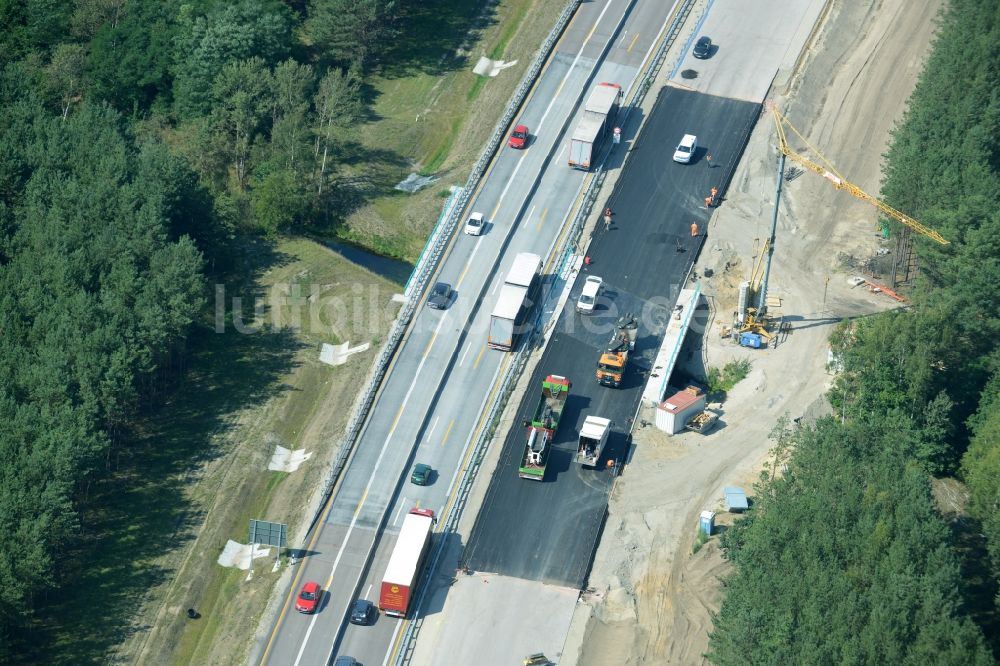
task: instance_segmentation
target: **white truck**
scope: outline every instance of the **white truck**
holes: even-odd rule
[[[497,302],[491,315],[488,339],[488,347],[505,351],[510,351],[514,349],[523,330],[524,321],[531,309],[537,294],[539,279],[539,273],[542,263],[540,256],[532,253],[519,253],[515,258],[500,290]]]
[[[435,520],[434,511],[427,509],[413,508],[406,514],[380,587],[379,606],[385,614],[403,618],[411,611],[416,586],[418,582],[430,548]]]
[[[568,164],[572,167],[589,171],[597,155],[602,141],[613,132],[616,116],[623,97],[621,86],[605,82],[597,85],[590,95],[570,141]]]
[[[607,443],[611,427],[611,421],[606,418],[594,416],[587,416],[580,431],[578,449],[576,461],[586,467],[596,467]]]

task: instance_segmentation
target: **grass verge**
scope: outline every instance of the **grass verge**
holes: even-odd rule
[[[345,366],[331,368],[317,362],[319,342],[383,340],[396,309],[388,300],[395,288],[309,241],[283,240],[275,244],[247,244],[237,284],[227,285],[226,333],[216,333],[214,319],[205,321],[192,338],[178,388],[169,390],[108,464],[116,473],[88,491],[95,500],[83,523],[88,537],[78,553],[78,583],[59,598],[44,600],[46,625],[38,628],[58,650],[37,656],[48,663],[241,663],[277,577],[265,568],[248,582],[244,572],[219,568],[215,560],[228,539],[246,541],[247,519],[254,517],[290,523],[293,543],[309,517],[307,510],[376,350],[355,357]],[[373,195],[347,219],[342,235],[386,255],[415,259],[440,211],[442,185],[463,182],[511,94],[564,4],[531,0],[469,3],[462,0],[438,0],[414,5],[426,21],[409,42],[413,53],[373,82],[376,94],[372,121],[359,128],[360,151],[355,169],[373,183]],[[276,444],[310,451],[314,458],[293,475],[266,472],[267,461]],[[257,298],[272,302],[255,332],[245,335],[235,331],[229,296],[244,297],[247,323],[252,323],[249,304]],[[402,195],[391,188],[413,168],[438,175],[442,182],[413,195]],[[519,62],[491,80],[473,75],[470,68],[477,52]],[[318,285],[330,308],[296,321],[296,312],[310,311],[306,286]],[[479,88],[476,105],[463,101],[474,86]],[[193,606],[202,616],[190,622],[183,612]]]
[[[373,169],[370,164],[355,167],[366,174],[373,186],[366,200],[349,215],[337,234],[353,243],[412,262],[419,256],[427,237],[441,211],[440,186],[463,185],[472,166],[492,132],[507,103],[565,4],[535,0],[502,0],[496,4],[443,0],[429,3],[418,17],[410,17],[405,38],[424,45],[427,52],[407,65],[389,68],[372,81],[374,96],[371,121],[361,126],[355,138],[367,154],[399,156],[395,162]],[[440,182],[413,194],[402,194],[392,188],[412,171],[438,177]],[[472,68],[482,53],[493,59],[516,60],[517,64],[492,78],[472,74]]]

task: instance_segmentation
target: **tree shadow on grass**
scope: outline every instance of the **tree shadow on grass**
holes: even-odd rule
[[[325,194],[322,215],[316,226],[316,231],[335,231],[351,214],[378,198],[395,194],[409,196],[393,189],[410,171],[412,166],[406,158],[392,151],[369,148],[356,141],[343,141],[337,145],[335,156],[338,165],[338,173]]]
[[[483,31],[496,22],[496,3],[489,0],[425,0],[404,5],[399,22],[400,33],[381,51],[378,66],[379,74],[387,78],[400,78],[419,73],[438,75],[468,66],[469,57],[468,49],[478,42]]]
[[[106,662],[110,651],[133,632],[148,629],[134,624],[135,613],[142,608],[150,589],[167,581],[175,572],[152,563],[166,551],[187,547],[205,516],[186,498],[199,472],[212,461],[230,454],[229,440],[215,436],[232,426],[236,413],[259,405],[287,388],[278,381],[294,369],[296,355],[302,346],[292,329],[263,326],[253,334],[239,334],[230,323],[224,333],[217,333],[213,322],[204,322],[191,335],[186,361],[188,369],[172,391],[140,418],[108,461],[112,471],[88,487],[81,519],[81,537],[68,553],[59,591],[41,602],[36,618],[42,618],[11,647],[29,663],[77,664]],[[265,243],[250,243],[238,261],[251,277],[290,260]],[[249,301],[256,295],[254,289],[229,288]]]

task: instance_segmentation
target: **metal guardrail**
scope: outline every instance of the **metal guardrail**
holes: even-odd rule
[[[527,366],[543,332],[538,323],[551,298],[559,299],[560,293],[552,288],[538,305],[531,335],[526,337],[500,380],[496,398],[490,407],[479,437],[475,443],[469,464],[459,483],[454,504],[439,534],[450,534],[456,532],[477,475],[509,401],[515,390],[517,381]],[[561,274],[577,248],[587,220],[593,208],[607,175],[602,165],[611,151],[610,146],[604,153],[602,160],[582,198],[581,204],[560,247],[550,255],[559,259],[551,263],[558,266],[556,273]],[[666,36],[635,87],[625,111],[625,120],[631,111],[642,103],[661,67],[667,50],[675,39],[696,0],[684,0],[668,29]],[[396,656],[395,666],[402,666],[410,661],[413,652],[415,639],[423,620],[419,617],[408,624],[401,641],[402,648]],[[444,540],[440,540],[428,572],[435,572],[443,552]],[[428,586],[424,585],[418,603],[419,608]]]
[[[405,298],[409,299],[413,294],[412,286],[414,286],[415,278],[423,274],[429,259],[429,250],[437,245],[441,231],[444,227],[443,222],[449,219],[453,212],[456,202],[464,192],[464,188],[456,186],[449,195],[421,253],[418,258],[404,287],[403,293]]]
[[[539,50],[531,66],[522,79],[485,148],[473,168],[465,185],[453,203],[450,214],[443,216],[433,230],[410,279],[407,283],[408,289],[407,299],[396,319],[374,365],[364,389],[356,400],[351,417],[324,486],[321,503],[310,525],[310,531],[314,528],[360,434],[390,364],[410,324],[418,301],[431,277],[436,271],[461,216],[493,157],[506,134],[507,128],[520,109],[528,93],[534,84],[557,41],[582,0],[570,0]]]

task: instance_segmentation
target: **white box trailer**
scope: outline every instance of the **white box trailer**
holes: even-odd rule
[[[501,288],[497,303],[491,316],[488,343],[489,347],[505,351],[509,351],[513,348],[516,337],[516,327],[528,293],[528,287],[504,284]]]
[[[524,252],[517,254],[505,280],[505,284],[517,285],[526,287],[530,287],[532,283],[536,278],[541,268],[541,257],[536,254]]]
[[[600,83],[593,90],[585,105],[584,110],[570,141],[568,162],[571,167],[589,170],[602,141],[613,131],[614,122],[622,99],[622,91],[619,85],[611,83]]]
[[[435,519],[433,510],[413,508],[406,514],[380,587],[379,606],[385,614],[404,618],[412,609],[414,593],[430,547]]]
[[[491,315],[488,337],[488,344],[490,348],[506,351],[513,350],[522,331],[523,322],[534,303],[538,284],[538,277],[541,267],[541,257],[532,253],[519,253],[515,258],[499,294],[497,302]]]

